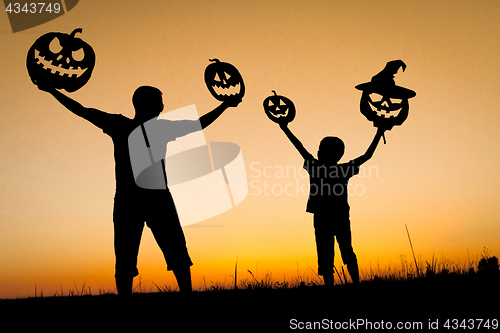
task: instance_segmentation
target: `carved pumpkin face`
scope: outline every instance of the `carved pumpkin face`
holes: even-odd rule
[[[28,51],[26,63],[29,75],[34,84],[44,84],[59,89],[64,89],[68,92],[73,92],[81,88],[89,80],[95,65],[95,54],[91,46],[79,38],[75,38],[76,32],[81,33],[83,29],[77,28],[70,34],[50,32],[38,38]]]
[[[394,75],[398,72],[399,68],[406,69],[406,64],[401,60],[394,60],[387,63],[382,71],[372,77],[371,81],[357,85],[356,89],[363,91],[360,103],[360,111],[368,120],[372,121],[375,127],[391,130],[393,126],[402,124],[408,118],[409,106],[408,99],[413,97],[417,94],[412,90],[395,85]]]
[[[393,98],[385,96],[375,92],[364,91],[361,98],[360,109],[361,113],[369,120],[373,122],[375,127],[379,127],[388,130],[392,129],[393,126],[402,124],[408,118],[409,107],[408,98]]]
[[[223,101],[233,97],[243,97],[245,92],[245,88],[243,80],[238,70],[232,64],[221,62],[217,59],[210,59],[210,61],[215,61],[206,67],[204,76],[205,82],[211,94],[219,101]]]
[[[291,122],[294,118],[296,113],[295,106],[291,100],[283,96],[277,95],[275,91],[271,91],[275,94],[268,97],[263,101],[264,110],[269,119],[277,123],[287,123]]]

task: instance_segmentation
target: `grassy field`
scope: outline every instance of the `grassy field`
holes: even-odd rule
[[[446,260],[419,263],[416,259],[410,263],[402,256],[400,266],[383,269],[371,269],[364,273],[364,280],[358,285],[352,285],[340,269],[334,288],[321,286],[319,278],[305,279],[299,276],[292,281],[274,281],[270,274],[255,276],[249,270],[250,278],[224,285],[219,283],[208,285],[189,296],[181,295],[172,288],[156,286],[149,291],[139,285],[130,301],[122,301],[113,293],[104,293],[100,295],[88,295],[84,288],[70,292],[65,296],[59,295],[0,301],[0,317],[5,328],[10,323],[24,327],[31,325],[35,328],[50,327],[68,330],[86,327],[90,329],[145,327],[145,326],[171,328],[184,326],[187,330],[216,328],[222,331],[247,331],[251,329],[283,331],[290,329],[305,329],[310,325],[329,329],[335,325],[361,323],[376,325],[394,325],[398,322],[419,322],[424,328],[438,320],[442,326],[449,320],[456,319],[456,327],[465,320],[489,320],[489,325],[500,317],[500,276],[497,259],[485,252],[482,259],[460,265]],[[477,326],[480,321],[464,323]],[[364,326],[356,329],[368,328]]]

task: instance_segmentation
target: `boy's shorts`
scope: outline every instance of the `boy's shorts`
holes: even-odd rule
[[[348,265],[357,263],[357,259],[352,247],[352,239],[349,218],[336,218],[332,213],[314,213],[314,223],[316,243],[318,259],[318,275],[326,275],[333,274],[334,270],[334,250],[335,238],[337,239],[343,263]]]
[[[120,192],[115,194],[113,215],[114,229],[114,244],[116,261],[115,276],[134,277],[138,275],[137,262],[140,242],[145,222],[152,232],[156,241],[163,253],[167,266],[167,270],[189,267],[192,263],[187,250],[185,238],[172,197],[169,190],[143,190],[133,194]]]

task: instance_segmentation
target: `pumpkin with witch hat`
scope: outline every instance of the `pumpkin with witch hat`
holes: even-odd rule
[[[399,68],[406,69],[406,64],[401,60],[394,60],[387,63],[384,69],[373,77],[370,82],[363,83],[356,86],[356,89],[363,91],[360,102],[360,111],[368,120],[372,121],[375,127],[391,130],[393,126],[400,125],[408,118],[409,106],[408,99],[417,96],[414,91],[403,87],[397,86],[394,80],[394,75],[398,72]]]

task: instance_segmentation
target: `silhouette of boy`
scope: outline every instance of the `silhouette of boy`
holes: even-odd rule
[[[114,147],[116,189],[113,214],[115,258],[116,256],[115,275],[117,291],[120,296],[130,296],[132,292],[133,278],[139,274],[137,267],[137,259],[141,237],[145,221],[151,230],[156,241],[163,253],[167,264],[167,270],[172,270],[176,278],[180,291],[189,294],[192,290],[190,267],[192,262],[188,253],[184,236],[173,200],[168,187],[158,190],[144,189],[137,186],[133,174],[128,147],[128,137],[133,130],[148,120],[159,116],[164,107],[161,90],[148,86],[141,86],[134,92],[132,100],[135,110],[135,117],[131,119],[119,114],[110,114],[96,109],[84,107],[79,103],[53,88],[39,86],[40,90],[48,92],[70,111],[94,124],[112,139]],[[173,141],[177,138],[199,130],[205,128],[218,118],[228,107],[235,107],[241,102],[241,98],[233,98],[223,102],[213,110],[202,116],[197,120],[190,120],[172,121],[164,119],[156,119],[161,121],[168,141]]]
[[[318,260],[318,275],[322,275],[326,286],[333,286],[334,264],[334,243],[336,237],[342,258],[354,283],[359,283],[359,272],[357,259],[352,247],[352,240],[350,226],[348,196],[348,182],[351,177],[359,173],[359,167],[371,158],[385,130],[379,128],[371,144],[365,153],[357,158],[346,163],[338,164],[344,153],[344,143],[340,138],[328,136],[322,139],[317,153],[318,159],[314,158],[303,146],[299,140],[290,130],[287,123],[280,123],[280,127],[304,159],[304,168],[309,173],[310,181],[310,191],[306,211],[314,214],[313,218]]]

